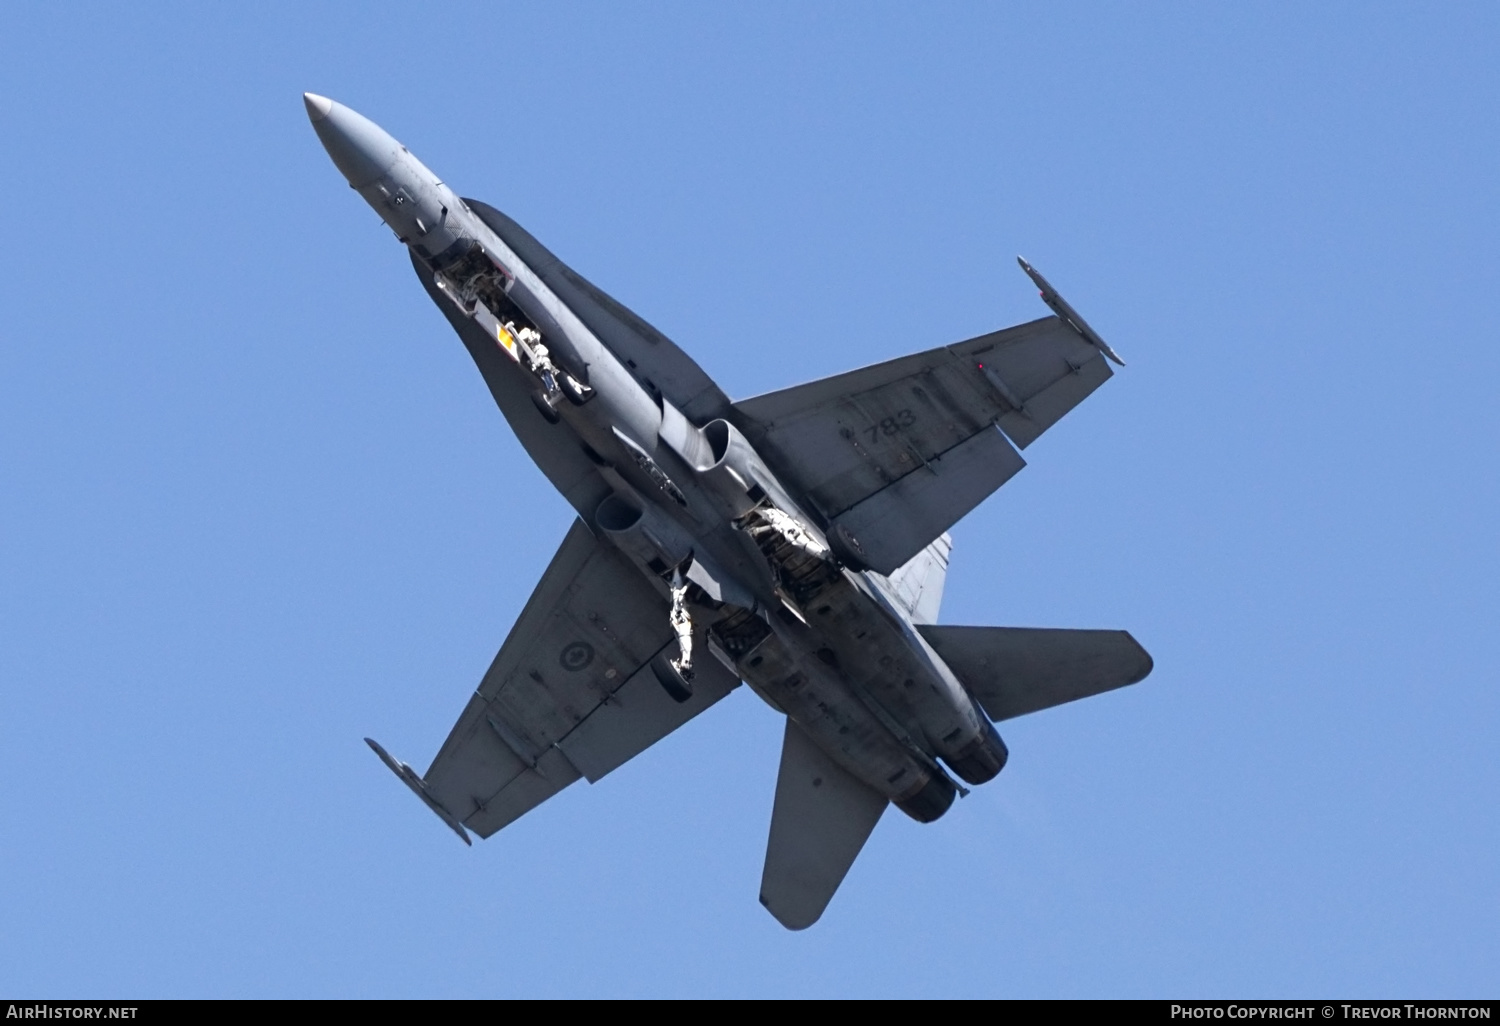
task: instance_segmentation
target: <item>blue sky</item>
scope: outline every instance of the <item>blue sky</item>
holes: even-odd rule
[[[0,296],[0,993],[34,996],[1493,996],[1500,982],[1497,444],[1500,15],[1492,5],[597,4],[464,6],[10,6],[0,41],[0,175],[8,208]],[[327,161],[301,109],[304,89],[337,98],[384,125],[461,192],[504,208],[572,265],[666,331],[738,398],[1044,315],[1013,255],[1033,260],[1130,364],[1027,453],[1030,466],[958,526],[944,622],[1129,628],[1156,658],[1141,686],[1005,724],[1011,765],[931,827],[888,816],[820,924],[788,935],[755,902],[781,729],[746,688],[597,786],[577,785],[491,840],[466,850],[378,764],[361,736],[425,767],[564,534],[572,513],[525,457],[398,246]]]

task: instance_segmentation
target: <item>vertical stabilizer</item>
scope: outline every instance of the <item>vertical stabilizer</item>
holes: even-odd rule
[[[942,599],[952,548],[951,536],[945,532],[909,561],[889,576],[896,598],[909,614],[914,623],[925,624],[936,623]]]

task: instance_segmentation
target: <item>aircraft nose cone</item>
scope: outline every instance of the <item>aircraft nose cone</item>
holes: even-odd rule
[[[303,97],[310,120],[315,123],[327,117],[332,106],[332,101],[320,95],[307,92]]]
[[[397,141],[376,124],[348,107],[316,94],[304,93],[304,102],[316,133],[335,164],[354,188],[359,189],[371,184],[385,175],[400,155],[401,147]]]

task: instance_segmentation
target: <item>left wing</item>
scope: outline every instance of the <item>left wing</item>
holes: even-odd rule
[[[1057,317],[1048,317],[997,332],[734,403],[735,421],[779,476],[799,487],[845,549],[845,555],[886,575],[908,561],[1025,465],[1014,445],[1024,448],[1112,375],[1099,349]]]
[[[712,657],[699,661],[690,700],[678,704],[659,685],[649,663],[674,641],[668,621],[668,602],[612,545],[596,539],[583,522],[576,520],[486,675],[427,772],[415,785],[426,801],[485,838],[582,776],[593,783],[720,699],[740,683]]]

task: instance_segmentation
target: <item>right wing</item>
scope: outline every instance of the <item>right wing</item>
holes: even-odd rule
[[[905,563],[1024,466],[1024,461],[996,427],[1023,449],[1112,375],[1100,351],[1056,316],[735,403],[737,423],[775,471],[800,489],[856,560],[886,575]]]
[[[1116,630],[1093,630],[917,625],[919,632],[996,722],[1136,683],[1152,672],[1152,658],[1128,632]]]
[[[423,789],[443,810],[485,838],[580,777],[596,781],[720,699],[740,683],[713,657],[697,663],[692,697],[679,705],[659,685],[649,662],[675,643],[668,619],[668,603],[612,545],[595,539],[583,521],[575,522],[477,690],[422,780]]]

